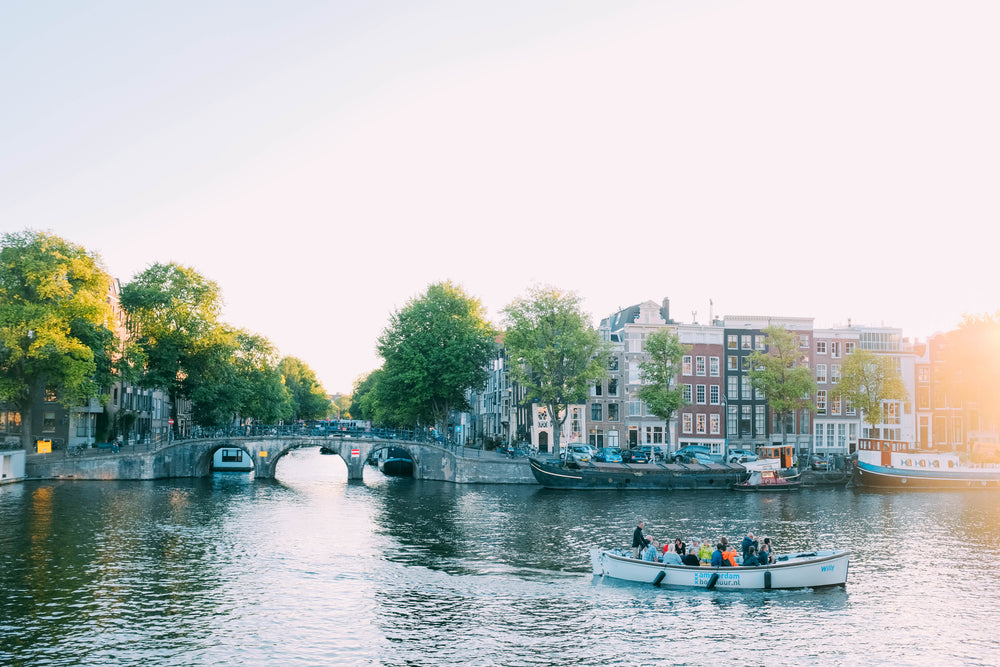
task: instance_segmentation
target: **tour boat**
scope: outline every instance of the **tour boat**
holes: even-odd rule
[[[915,450],[908,442],[859,438],[856,464],[853,477],[854,485],[863,487],[901,489],[977,489],[1000,490],[1000,465],[993,463],[964,463],[957,452],[936,452]]]
[[[546,459],[531,457],[529,461],[530,468],[537,481],[544,487],[555,489],[617,490],[634,489],[695,490],[728,489],[743,478],[746,469],[741,465],[721,463],[702,463],[680,464],[654,463],[640,464],[585,462],[564,462],[552,458]]]
[[[633,559],[630,551],[594,549],[590,551],[594,575],[635,582],[682,587],[693,587],[709,589],[758,590],[812,588],[845,585],[847,578],[850,552],[843,550],[821,550],[783,555],[774,564],[758,566],[719,567],[676,565]]]
[[[757,461],[744,463],[744,466],[749,474],[748,479],[742,482],[733,485],[733,489],[742,491],[761,492],[782,492],[798,490],[801,486],[798,480],[782,476],[779,459],[761,459]]]

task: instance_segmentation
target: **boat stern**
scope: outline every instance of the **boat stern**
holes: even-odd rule
[[[594,575],[599,576],[604,574],[601,555],[601,550],[593,547],[590,551],[590,557]]]

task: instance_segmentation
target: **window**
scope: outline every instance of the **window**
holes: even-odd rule
[[[589,434],[588,442],[591,446],[596,447],[604,447],[604,433],[603,429],[592,429]]]
[[[884,405],[885,419],[885,424],[900,424],[900,405],[896,402],[888,402]]]
[[[47,433],[55,431],[56,421],[56,413],[53,411],[45,411],[43,414],[43,418],[42,431]]]
[[[720,377],[720,357],[714,356],[709,358],[709,372],[710,376],[715,377]]]
[[[692,374],[692,357],[687,355],[682,357],[682,375],[688,376]]]
[[[609,403],[607,406],[607,413],[608,421],[619,421],[619,405],[616,403]]]
[[[739,371],[740,368],[739,363],[739,357],[734,355],[729,355],[727,358],[727,369],[730,371]]]
[[[646,426],[646,444],[663,444],[663,427],[659,426],[652,427]]]
[[[853,342],[846,342],[844,346],[845,350],[845,354],[849,354],[853,353],[857,345]]]
[[[751,335],[745,334],[741,336],[741,348],[744,350],[752,350],[752,342],[753,336]]]
[[[682,387],[682,397],[685,403],[690,403],[692,399],[692,385],[688,384],[684,384]]]
[[[749,437],[753,436],[752,425],[752,410],[750,405],[741,405],[741,412],[740,435]]]
[[[918,381],[922,383],[926,383],[930,382],[930,370],[927,366],[922,366],[917,369],[918,377]]]
[[[733,437],[737,437],[739,433],[738,426],[738,410],[737,406],[729,405],[727,408],[727,434]]]
[[[608,362],[608,371],[619,371],[619,360],[617,356],[610,356]]]
[[[721,420],[719,414],[709,414],[710,428],[710,434],[715,435],[720,435]]]
[[[947,428],[946,429],[947,421],[945,416],[935,416],[933,419],[933,439],[935,445],[941,445],[946,444]]]
[[[835,384],[839,382],[841,378],[841,367],[838,363],[830,366],[830,382]]]
[[[696,434],[706,434],[707,430],[707,422],[706,415],[700,413],[696,415]]]
[[[806,334],[799,334],[799,347],[801,348],[808,349],[809,345],[809,336]]]
[[[720,405],[720,385],[710,385],[709,390],[709,400],[710,404],[715,405]]]
[[[827,379],[826,370],[826,364],[816,364],[816,383],[826,383]]]
[[[961,417],[954,417],[952,422],[953,428],[953,433],[952,442],[958,444],[964,444],[963,429],[963,421]]]
[[[689,413],[684,413],[682,416],[682,432],[686,434],[692,433],[692,415]]]
[[[841,415],[841,396],[834,396],[836,397],[831,397],[830,401],[831,415],[835,415],[837,416]]]
[[[751,400],[752,396],[751,391],[751,386],[749,376],[744,375],[740,377],[741,385],[741,395],[744,400]]]
[[[697,376],[706,376],[706,357],[702,356],[697,356],[695,360],[696,361],[695,368],[695,372]]]
[[[816,393],[816,410],[817,414],[826,414],[827,390],[818,390]]]
[[[633,332],[628,335],[628,351],[631,353],[642,353],[642,343],[641,336],[638,332]]]
[[[835,441],[835,424],[831,423],[826,424],[827,446],[833,448]]]
[[[640,384],[641,380],[640,375],[640,369],[637,363],[633,363],[629,365],[629,372],[628,383],[633,385]]]
[[[739,400],[739,376],[732,375],[727,378],[727,395],[729,400]]]
[[[823,424],[817,423],[815,426],[815,433],[814,437],[816,449],[825,449],[824,438],[824,428]]]
[[[918,387],[917,389],[918,409],[926,410],[930,408],[930,387]]]
[[[591,403],[591,421],[603,421],[603,408],[602,404],[598,403]]]
[[[732,350],[738,349],[738,335],[734,334],[729,334],[727,337],[727,349],[734,349]]]
[[[596,381],[592,387],[592,396],[602,396],[603,385],[601,381]]]
[[[607,394],[609,396],[616,397],[619,395],[618,386],[618,379],[608,379]]]
[[[826,348],[826,341],[816,341],[816,354],[826,354],[827,349]]]
[[[696,392],[695,397],[697,404],[702,405],[706,404],[706,385],[700,384],[695,387]]]
[[[845,414],[849,416],[856,416],[856,410],[849,398],[845,398],[844,403]]]
[[[609,430],[607,434],[607,441],[609,447],[619,447],[619,432],[616,430]]]
[[[766,336],[756,336],[756,343],[755,347],[757,351],[762,351],[760,352],[766,351]]]
[[[841,423],[837,425],[837,446],[842,450],[847,450],[846,431],[846,424]]]
[[[830,344],[830,353],[833,358],[840,358],[840,351],[841,347],[839,341],[832,341]]]
[[[239,449],[222,449],[222,463],[238,463],[243,461],[243,451]]]
[[[765,405],[755,405],[755,430],[758,435],[763,435],[765,432]]]
[[[629,416],[634,417],[641,416],[642,407],[642,402],[638,400],[629,401]]]

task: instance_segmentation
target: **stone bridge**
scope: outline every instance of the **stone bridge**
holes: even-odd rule
[[[279,461],[286,453],[299,448],[318,447],[340,456],[346,463],[349,480],[362,480],[365,463],[372,452],[389,447],[405,450],[414,462],[414,478],[462,483],[535,483],[525,459],[511,460],[492,452],[401,440],[382,440],[366,438],[336,438],[304,435],[293,435],[233,437],[181,440],[148,452],[132,452],[126,447],[119,453],[90,451],[82,456],[71,457],[41,454],[28,456],[26,473],[29,478],[54,479],[129,479],[133,480],[208,476],[211,472],[215,452],[221,449],[240,449],[249,455],[254,465],[255,479],[272,479]]]

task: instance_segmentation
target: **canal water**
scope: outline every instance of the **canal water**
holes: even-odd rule
[[[144,482],[32,482],[0,487],[0,665],[42,665],[707,665],[1000,664],[1000,496],[977,493],[875,493],[838,489],[807,490],[784,497],[716,492],[558,492],[523,486],[464,486],[388,478],[369,468],[362,483],[349,483],[342,460],[301,449],[281,459],[274,482],[254,482],[245,474],[217,474],[209,479]],[[601,580],[589,574],[589,546],[627,546],[638,518],[656,538],[741,538],[747,530],[772,538],[779,551],[844,547],[854,551],[846,588],[773,592],[680,590]]]

